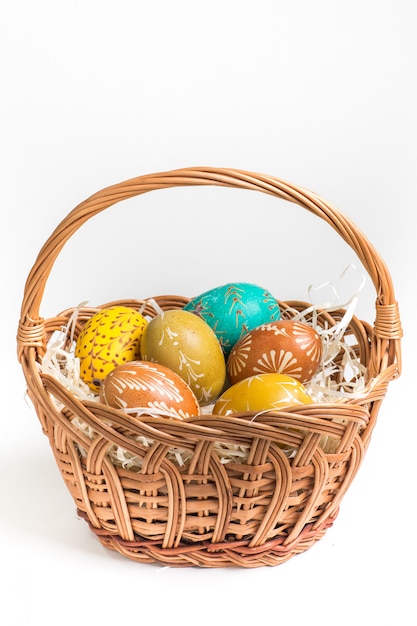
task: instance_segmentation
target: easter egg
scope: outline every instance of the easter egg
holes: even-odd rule
[[[219,342],[211,327],[201,318],[188,311],[181,309],[165,310],[151,319],[144,330],[141,342],[141,356],[143,360],[159,363],[168,367],[178,374],[187,384],[191,388],[200,404],[208,404],[218,397],[224,387],[226,376],[226,365],[224,356]]]
[[[141,414],[148,411],[151,415],[169,418],[182,419],[193,416],[199,415],[200,408],[195,395],[181,377],[168,368],[160,364],[137,360],[122,364],[114,368],[103,381],[100,388],[100,401],[114,408],[125,410],[131,414],[136,414],[132,409],[137,409],[136,413]]]
[[[239,282],[219,286],[193,298],[183,308],[201,317],[214,331],[227,358],[234,344],[245,334],[254,328],[262,324],[280,319],[280,308],[278,302],[268,290],[255,284]]]
[[[215,403],[213,409],[213,414],[223,416],[242,412],[272,410],[281,410],[296,405],[311,404],[312,400],[301,383],[292,377],[278,373],[267,373],[245,378],[225,390]]]
[[[119,364],[139,358],[140,354],[140,343],[143,331],[149,321],[132,307],[118,306],[112,306],[101,310],[96,313],[87,321],[76,340],[75,355],[80,360],[80,377],[92,390],[98,392],[100,388],[101,381]]]
[[[227,361],[227,371],[228,379],[232,384],[244,378],[261,373],[277,372],[289,375],[303,383],[309,381],[317,371],[321,361],[322,351],[321,337],[313,327],[300,321],[286,320],[280,320],[275,322],[262,325],[254,329],[241,338],[233,347]]]

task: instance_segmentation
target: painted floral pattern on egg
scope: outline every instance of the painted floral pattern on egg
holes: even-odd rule
[[[102,381],[117,365],[136,359],[140,354],[140,342],[144,329],[148,323],[147,319],[134,308],[116,305],[99,310],[87,321],[76,340],[75,355],[80,361],[80,377],[93,391],[98,392]]]
[[[223,416],[254,411],[281,410],[296,405],[312,404],[312,401],[302,383],[290,376],[284,374],[268,372],[244,378],[226,389],[216,402],[213,408],[213,414]]]
[[[231,384],[248,377],[259,374],[276,372],[286,374],[302,382],[308,382],[317,371],[321,361],[322,353],[322,343],[319,335],[313,327],[305,323],[291,320],[279,320],[279,321],[262,325],[254,329],[237,342],[230,353],[227,363],[227,375]]]
[[[200,411],[199,405],[192,390],[188,387],[181,377],[163,365],[141,361],[132,361],[121,365],[112,370],[102,383],[100,390],[100,401],[114,408],[124,410],[130,413],[149,411],[151,415],[181,419],[197,415]]]
[[[252,283],[236,282],[238,283],[228,283],[210,290],[191,299],[184,308],[203,319],[213,330],[219,341],[226,358],[234,345],[241,337],[259,325],[280,319],[281,314],[278,302],[271,292],[263,287]]]

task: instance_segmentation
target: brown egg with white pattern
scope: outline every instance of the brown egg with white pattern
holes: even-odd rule
[[[322,343],[319,334],[311,325],[295,320],[280,320],[261,325],[246,334],[234,345],[227,361],[227,373],[229,382],[233,384],[245,378],[263,373],[280,373],[288,375],[303,383],[310,381],[320,366],[322,354]]]
[[[160,364],[137,360],[122,364],[114,368],[103,381],[100,390],[100,402],[133,415],[149,414],[153,416],[182,420],[200,414],[200,406],[191,388],[175,372]]]

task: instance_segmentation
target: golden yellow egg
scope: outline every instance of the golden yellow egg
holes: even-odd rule
[[[139,358],[140,352],[140,344],[143,332],[148,322],[138,311],[130,307],[120,306],[112,306],[95,313],[86,323],[76,341],[75,355],[80,361],[80,378],[94,391],[99,392],[101,381],[118,365]]]
[[[301,383],[290,376],[278,373],[265,373],[243,379],[226,389],[216,402],[213,409],[213,414],[224,416],[226,415],[250,411],[281,410],[294,405],[311,404],[312,400]]]
[[[193,391],[198,401],[202,405],[208,404],[218,397],[224,387],[226,376],[226,367],[224,355],[220,344],[212,328],[203,320],[191,312],[181,309],[165,311],[159,314],[149,322],[144,331],[141,343],[141,356],[143,360],[159,363],[168,367],[179,375]]]

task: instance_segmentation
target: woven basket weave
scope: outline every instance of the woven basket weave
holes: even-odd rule
[[[102,190],[76,207],[57,227],[39,253],[26,282],[17,337],[19,359],[25,376],[29,395],[54,454],[59,470],[80,514],[104,546],[138,562],[154,562],[174,566],[226,567],[255,567],[278,564],[311,547],[335,521],[341,501],[362,462],[389,382],[401,373],[400,343],[402,334],[399,313],[389,272],[379,254],[353,223],[319,195],[270,176],[228,169],[187,168],[135,178]],[[170,187],[212,185],[258,191],[297,204],[327,222],[354,251],[371,278],[376,290],[376,314],[373,326],[354,317],[346,333],[369,377],[362,399],[309,405],[254,417],[250,413],[236,417],[205,415],[182,422],[147,416],[135,420],[100,403],[78,399],[53,377],[40,372],[39,366],[53,332],[67,325],[75,310],[65,311],[53,318],[44,320],[39,311],[47,278],[64,244],[87,220],[117,202],[151,191]],[[243,462],[221,463],[214,449],[216,441],[245,447],[248,452]],[[140,470],[126,469],[112,462],[107,451],[116,445],[143,460]],[[161,309],[182,308],[189,299],[178,296],[155,297]],[[171,460],[169,451],[178,447],[191,452],[191,459],[183,468]],[[307,307],[303,302],[279,302],[284,319]],[[78,313],[76,334],[93,313],[101,308],[82,308]],[[323,314],[323,323],[335,325],[345,311]],[[326,453],[319,443],[325,435],[337,442],[330,453]],[[93,428],[95,438],[86,437],[74,418]],[[281,448],[290,442],[296,452],[289,459]],[[140,308],[143,302],[130,300],[117,303]],[[142,436],[154,443],[146,448],[137,441]],[[156,314],[151,308],[144,313]]]

